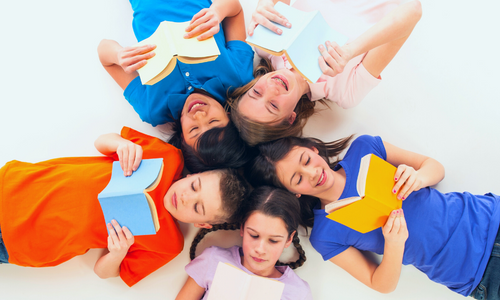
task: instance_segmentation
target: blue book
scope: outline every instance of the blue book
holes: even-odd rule
[[[248,44],[261,49],[273,55],[279,56],[285,54],[293,67],[297,71],[306,79],[311,83],[315,83],[319,78],[323,74],[319,66],[318,59],[321,54],[318,49],[319,44],[323,44],[327,41],[334,41],[341,46],[348,42],[348,37],[337,32],[330,28],[328,24],[322,16],[319,11],[305,12],[279,2],[274,7],[279,12],[287,18],[292,25],[292,28],[287,28],[281,25],[276,24],[282,31],[281,35],[277,34],[261,25],[259,25],[255,28],[253,36],[249,36],[246,40]]]
[[[154,202],[147,192],[154,190],[159,183],[161,178],[163,167],[163,159],[144,159],[137,170],[133,172],[131,176],[125,177],[119,161],[113,162],[112,175],[110,181],[106,187],[98,196],[99,201],[104,215],[106,224],[109,223],[114,219],[123,227],[124,226],[128,228],[134,236],[145,235],[154,235],[159,229],[159,224],[157,210]]]

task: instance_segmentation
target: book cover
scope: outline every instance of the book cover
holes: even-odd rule
[[[292,28],[287,28],[279,24],[275,24],[282,29],[282,34],[278,35],[263,26],[259,25],[255,28],[253,36],[249,36],[245,41],[251,45],[274,55],[280,55],[285,54],[292,65],[299,73],[311,83],[315,83],[323,73],[319,66],[318,59],[321,54],[318,49],[319,44],[323,44],[327,41],[335,41],[341,46],[347,42],[348,37],[341,34],[332,29],[324,19],[319,11],[304,12],[280,2],[275,5],[275,9],[287,18],[292,23]]]
[[[284,287],[284,283],[273,279],[249,274],[228,263],[219,262],[209,292],[207,300],[280,300]]]
[[[373,154],[369,154],[362,157],[357,180],[357,191],[360,196],[343,199],[333,202],[325,206],[325,211],[329,213],[327,217],[350,228],[362,233],[368,232],[383,226],[386,222],[391,212],[402,207],[402,201],[397,199],[397,194],[393,194],[392,190],[395,183],[394,178],[397,168],[384,160]]]
[[[188,39],[184,39],[185,28],[189,25],[190,21],[178,23],[167,21],[162,21],[155,32],[148,38],[138,43],[138,45],[153,44],[157,46],[154,51],[155,55],[147,61],[146,65],[139,69],[138,71],[142,84],[152,85],[158,82],[170,74],[175,67],[177,60],[189,64],[201,63],[215,60],[221,54],[213,37],[200,41],[195,37]]]
[[[143,159],[138,169],[132,173],[130,177],[125,177],[119,161],[113,162],[112,174],[110,181],[106,187],[98,196],[99,201],[105,218],[105,224],[110,223],[114,218],[122,227],[124,226],[128,228],[134,236],[155,234],[159,229],[158,215],[154,201],[147,193],[155,188],[160,181],[163,168],[163,158],[157,159]]]

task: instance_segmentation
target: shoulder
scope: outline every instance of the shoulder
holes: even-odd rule
[[[234,40],[226,42],[226,48],[230,50],[231,53],[241,55],[249,56],[253,58],[254,54],[254,52],[251,46],[244,42],[239,40]]]
[[[285,287],[283,292],[282,299],[312,299],[312,293],[308,283],[304,280],[299,277],[290,267],[286,266],[282,277],[280,281],[284,283]]]
[[[358,155],[362,156],[369,153],[373,153],[385,159],[386,159],[386,154],[382,139],[378,136],[365,135],[361,135],[354,140],[348,150],[344,159],[349,157],[353,155],[358,156]]]

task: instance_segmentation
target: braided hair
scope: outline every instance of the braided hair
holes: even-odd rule
[[[201,229],[193,241],[190,250],[190,258],[194,259],[197,246],[207,233],[219,230],[237,230],[241,228],[252,213],[259,212],[267,216],[281,218],[285,224],[289,237],[296,232],[300,222],[300,205],[298,199],[291,193],[283,189],[266,186],[262,186],[252,191],[248,200],[244,202],[240,211],[241,218],[239,223],[227,223],[215,225],[210,229]],[[303,265],[306,260],[305,252],[300,244],[300,239],[296,233],[291,241],[297,250],[299,257],[295,262],[284,263],[279,261],[275,264],[278,266],[288,266],[293,269],[295,269]]]

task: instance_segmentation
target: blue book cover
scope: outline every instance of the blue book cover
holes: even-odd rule
[[[131,176],[125,177],[119,161],[113,162],[112,175],[110,181],[106,187],[98,196],[99,201],[104,215],[106,224],[115,219],[120,225],[128,228],[134,236],[155,234],[159,228],[158,216],[155,204],[151,197],[145,193],[155,188],[161,179],[161,173],[163,166],[163,158],[157,159],[144,159],[137,170],[133,172]]]
[[[320,54],[318,47],[321,43],[324,45],[326,41],[334,41],[341,46],[348,42],[348,37],[337,32],[331,28],[322,16],[319,11],[304,12],[280,2],[275,5],[275,9],[287,18],[292,25],[292,28],[287,28],[279,24],[275,24],[282,29],[282,34],[278,35],[263,26],[258,25],[254,31],[253,36],[250,36],[245,40],[250,44],[274,55],[280,55],[285,54],[292,65],[299,73],[311,83],[315,83],[322,74],[318,61]]]

